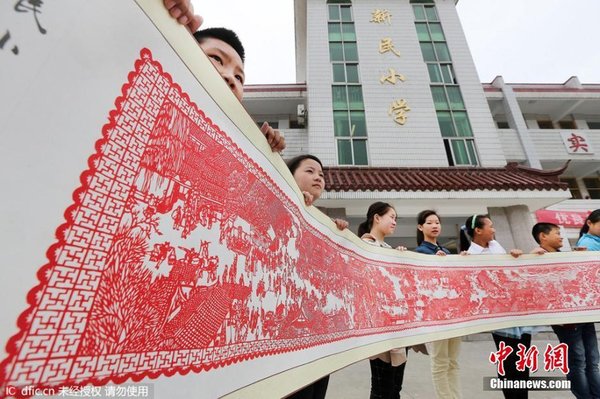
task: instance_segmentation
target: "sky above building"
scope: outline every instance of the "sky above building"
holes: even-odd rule
[[[596,21],[600,11],[600,0],[459,0],[457,8],[481,82],[491,82],[497,75],[502,75],[507,83],[563,83],[572,76],[578,76],[582,83],[600,83],[600,54],[597,41],[600,36],[600,24]],[[212,0],[193,0],[196,12],[205,18],[204,27],[225,26],[236,31],[246,47],[246,82],[250,84],[295,83],[295,56],[293,0],[261,0],[257,1],[239,0],[216,1]]]

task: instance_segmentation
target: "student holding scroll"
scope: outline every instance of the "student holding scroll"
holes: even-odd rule
[[[408,348],[395,348],[390,351],[382,353],[370,359],[371,377],[371,388],[370,399],[398,399],[400,395],[407,358]],[[384,241],[385,237],[394,233],[396,226],[396,222],[397,216],[394,207],[387,203],[381,202],[375,202],[369,208],[367,214],[367,219],[359,225],[358,236],[365,241],[373,245],[386,248],[392,247]],[[405,247],[400,246],[395,249],[403,251]]]
[[[428,350],[431,362],[431,367],[432,379],[437,399],[461,399],[461,393],[458,360],[462,337],[455,337],[453,338],[440,340],[432,342],[428,344]],[[432,210],[424,210],[417,215],[417,241],[418,247],[414,250],[420,253],[433,255],[444,256],[451,254],[449,250],[438,243],[438,238],[441,234],[442,228],[440,219],[436,212]]]
[[[577,243],[577,247],[584,247],[590,251],[600,251],[600,209],[596,209],[588,215],[580,231],[579,239]]]
[[[304,197],[305,204],[308,206],[313,205],[316,200],[320,197],[325,187],[325,183],[322,163],[315,155],[304,154],[287,161],[287,165]],[[287,397],[287,399],[324,399],[326,394],[329,380],[329,374],[296,392]],[[333,219],[334,222],[339,230],[343,230],[348,227],[348,222],[341,219]]]
[[[480,255],[507,254],[506,250],[495,240],[495,229],[489,215],[481,215],[475,214],[467,219],[461,231],[461,248],[465,248],[468,245],[467,253],[473,255]],[[517,370],[517,353],[519,349],[518,345],[521,344],[525,346],[526,350],[529,350],[532,335],[535,331],[535,327],[514,327],[493,331],[492,334],[497,349],[500,350],[501,344],[512,348],[512,351],[504,362],[505,375],[498,378],[509,380],[518,380],[525,381],[529,379],[529,370],[527,367],[522,371]],[[503,389],[503,394],[506,399],[528,399],[528,389]],[[522,255],[523,252],[519,249],[513,249],[508,253],[516,258]],[[470,246],[467,236],[471,238]]]
[[[571,391],[577,399],[594,398],[600,398],[600,375],[598,366],[600,357],[598,347],[598,341],[594,323],[574,323],[576,324],[553,325],[552,328],[560,342],[568,345],[568,361],[569,371],[566,378],[571,382]],[[533,237],[540,246],[534,250],[534,253],[546,253],[559,252],[563,245],[563,239],[558,225],[551,223],[540,222],[533,226],[532,233]]]

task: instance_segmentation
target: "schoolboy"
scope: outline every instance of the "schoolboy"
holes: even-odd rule
[[[244,48],[238,36],[231,30],[224,28],[210,28],[197,31],[203,21],[202,17],[195,15],[191,0],[163,0],[163,3],[169,14],[192,33],[202,49],[209,58],[239,101],[243,99],[244,67]],[[264,122],[260,129],[274,152],[281,152],[285,147],[285,140],[280,131],[271,127],[268,123]]]
[[[566,378],[571,381],[571,392],[578,398],[591,398],[600,397],[600,375],[598,367],[599,359],[598,343],[594,323],[580,323],[576,324],[553,325],[552,328],[561,343],[568,344],[568,360],[569,372]],[[562,239],[559,226],[552,223],[537,223],[532,230],[532,235],[536,241],[545,252],[559,252],[562,245]]]
[[[209,28],[197,31],[193,34],[200,47],[209,58],[214,66],[230,88],[236,97],[241,101],[243,97],[244,90],[243,86],[245,77],[244,72],[244,64],[245,54],[243,46],[237,35],[231,30],[224,28]],[[285,147],[285,140],[279,131],[273,128],[265,121],[260,129],[265,136],[272,150],[277,152],[282,151]]]
[[[551,223],[542,222],[534,225],[532,229],[532,235],[534,239],[540,246],[532,251],[532,253],[556,252],[560,252],[560,249],[563,245],[563,239],[561,236],[560,229],[558,225]]]

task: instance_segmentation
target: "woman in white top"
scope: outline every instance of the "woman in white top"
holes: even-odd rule
[[[495,240],[495,229],[489,215],[478,215],[476,214],[468,218],[465,223],[461,232],[461,248],[464,249],[469,242],[465,232],[472,239],[466,253],[473,255],[498,254],[507,254],[506,250]],[[518,345],[523,344],[528,351],[531,344],[531,337],[535,327],[515,327],[493,331],[492,335],[498,350],[502,341],[506,347],[512,347],[512,351],[504,362],[505,376],[498,376],[508,380],[522,380],[524,381],[529,379],[529,370],[527,367],[523,372],[516,369]],[[519,390],[517,389],[503,389],[504,398],[511,398],[526,399],[528,396],[528,389]],[[524,253],[518,249],[514,249],[509,252],[515,259]]]
[[[287,165],[304,197],[305,203],[308,206],[312,205],[321,195],[325,186],[325,181],[321,160],[315,156],[309,154],[305,154],[296,157],[288,161]],[[327,375],[296,392],[286,397],[286,399],[325,399],[329,379],[329,375]],[[338,229],[343,230],[348,226],[348,222],[340,219],[333,219]]]
[[[370,399],[395,399],[399,398],[403,380],[404,371],[406,363],[407,348],[395,348],[390,351],[382,353],[375,357],[370,359],[371,377],[371,388]],[[373,245],[388,248],[392,247],[384,241],[385,237],[394,233],[396,226],[396,220],[397,216],[394,208],[390,204],[382,202],[375,202],[369,208],[367,214],[367,220],[360,224],[358,230],[358,236],[365,241]],[[401,250],[405,250],[405,247],[400,246],[395,249]]]

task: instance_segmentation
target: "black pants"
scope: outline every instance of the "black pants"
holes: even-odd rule
[[[516,364],[518,360],[517,351],[519,350],[518,345],[520,343],[526,347],[526,351],[528,350],[531,344],[531,334],[523,334],[520,339],[505,337],[492,333],[493,338],[498,350],[500,342],[503,341],[507,347],[511,347],[513,350],[509,356],[504,361],[505,376],[498,375],[499,378],[509,380],[529,380],[529,369],[526,367],[523,372],[516,369]],[[503,389],[503,394],[506,399],[528,399],[528,389]]]
[[[325,398],[329,380],[329,375],[328,375],[306,386],[300,390],[286,397],[288,399],[323,399]]]
[[[401,390],[406,362],[396,367],[379,359],[370,360],[371,376],[371,388],[370,399],[399,399]]]

